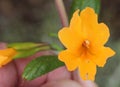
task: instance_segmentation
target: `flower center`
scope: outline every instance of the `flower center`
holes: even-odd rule
[[[89,40],[85,40],[82,45],[86,48],[89,48],[90,46],[90,41]]]

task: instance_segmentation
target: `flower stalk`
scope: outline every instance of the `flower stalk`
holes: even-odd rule
[[[63,0],[55,0],[55,4],[59,14],[61,21],[63,27],[68,26],[68,18],[64,5]]]

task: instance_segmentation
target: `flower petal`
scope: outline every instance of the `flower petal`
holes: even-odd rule
[[[105,64],[107,59],[115,54],[115,53],[111,48],[107,47],[103,47],[99,48],[96,50],[93,51],[96,52],[94,56],[94,54],[92,55],[91,55],[90,59],[91,57],[92,61],[94,61],[99,67],[103,67]]]
[[[85,9],[81,11],[80,16],[80,17],[82,21],[81,25],[82,23],[82,26],[86,24],[90,26],[96,26],[98,23],[97,19],[98,21],[98,16],[97,15],[93,9],[89,7],[85,8]]]
[[[81,34],[81,29],[82,31],[81,24],[81,19],[79,13],[81,11],[78,10],[76,11],[75,11],[72,18],[70,22],[70,30],[71,28],[73,32],[74,31],[79,34]]]
[[[59,60],[63,61],[67,67],[68,70],[71,71],[75,70],[78,66],[78,60],[77,55],[76,55],[72,53],[67,50],[60,52],[58,56]]]
[[[63,28],[63,29],[59,31],[58,35],[60,40],[66,48],[73,49],[78,49],[81,45],[83,41],[82,37],[79,39],[80,34],[79,37],[75,32],[68,28]]]
[[[95,44],[104,45],[108,40],[109,36],[110,36],[108,27],[103,23],[100,23],[100,24],[97,22],[98,18],[96,13],[95,13],[93,9],[88,7],[89,8],[84,9],[81,13],[80,15],[82,22],[82,28],[84,32],[85,34],[86,32],[86,35],[87,39],[88,39],[94,43]]]
[[[95,45],[103,45],[108,41],[110,34],[109,30],[107,26],[108,25],[103,24],[105,23],[101,23],[97,25],[99,26],[96,27],[96,31],[92,31],[96,34],[94,34],[95,36],[94,37],[96,38],[91,37],[93,36],[90,37]],[[95,29],[94,28],[94,30],[95,30]]]
[[[83,80],[90,80],[94,81],[96,72],[96,64],[93,62],[89,60],[84,59],[80,61],[79,66],[79,71],[80,75]]]
[[[0,55],[11,57],[13,57],[16,53],[15,49],[11,48],[7,48],[7,49],[0,50]]]
[[[13,58],[13,57],[16,53],[16,52],[13,48],[10,48],[6,49],[0,50],[0,67],[1,67],[6,64],[10,62]]]
[[[2,65],[5,65],[3,64],[5,60],[7,60],[8,57],[7,57],[0,55],[0,67],[2,67]]]

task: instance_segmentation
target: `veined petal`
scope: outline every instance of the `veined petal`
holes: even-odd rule
[[[63,28],[63,29],[59,31],[58,35],[60,40],[66,48],[73,49],[77,49],[81,46],[83,41],[82,37],[82,35],[80,39],[79,36],[81,36],[75,33],[75,32],[68,28]]]
[[[59,60],[63,61],[67,67],[68,70],[71,71],[75,70],[78,66],[78,59],[77,55],[74,54],[69,52],[68,50],[64,50],[66,51],[61,51],[58,56]]]
[[[79,71],[80,75],[83,80],[90,80],[94,81],[96,72],[96,64],[90,60],[89,60],[84,59],[80,61],[79,66]]]
[[[90,58],[93,60],[91,61],[94,61],[99,67],[103,67],[105,64],[108,58],[109,58],[115,54],[115,53],[111,48],[107,47],[103,47],[99,48],[96,50],[93,51],[97,53],[94,54],[93,52],[93,56],[92,54]]]

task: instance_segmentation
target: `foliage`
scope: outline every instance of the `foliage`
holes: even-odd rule
[[[51,56],[42,56],[35,59],[30,62],[26,67],[23,73],[23,78],[28,79],[26,80],[31,80],[43,75],[59,67],[64,65],[64,63],[60,62],[57,57],[58,56],[53,56],[49,55]]]

